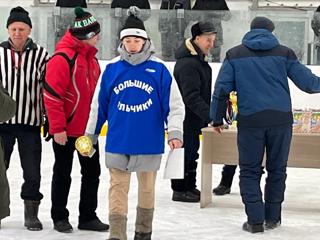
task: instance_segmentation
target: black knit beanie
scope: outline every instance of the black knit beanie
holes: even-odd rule
[[[101,32],[100,24],[97,21],[90,13],[85,11],[80,7],[76,7],[74,11],[76,16],[76,17],[72,26],[71,28],[70,26],[70,31],[72,35],[81,40],[89,39]]]
[[[31,20],[29,16],[29,13],[23,8],[19,6],[18,7],[12,8],[10,12],[10,14],[8,18],[6,27],[8,28],[10,24],[14,23],[15,22],[22,22],[30,26],[31,29],[32,27],[32,25]]]
[[[268,18],[259,16],[260,17],[256,17],[252,20],[250,28],[251,30],[254,29],[265,29],[271,32],[275,29],[274,23],[269,19]]]
[[[140,9],[136,7],[130,7],[127,12],[129,16],[128,17],[120,33],[120,37],[121,41],[124,37],[132,36],[139,37],[145,39],[149,38],[148,37],[143,21],[138,18],[138,16],[140,13]]]

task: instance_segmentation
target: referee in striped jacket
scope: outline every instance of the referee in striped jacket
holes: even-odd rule
[[[31,20],[27,11],[21,7],[14,7],[10,12],[7,22],[7,26],[9,37],[8,41],[5,41],[0,44],[0,68],[1,72],[0,77],[4,87],[12,98],[16,101],[17,106],[15,116],[9,121],[0,123],[0,135],[3,140],[4,148],[4,156],[6,167],[9,168],[10,158],[14,147],[15,141],[17,141],[21,164],[23,171],[24,182],[21,189],[21,197],[24,201],[25,227],[30,230],[42,230],[42,225],[37,216],[40,200],[44,197],[40,192],[40,180],[41,144],[40,129],[42,122],[42,107],[40,94],[42,90],[40,80],[49,56],[46,50],[34,42],[29,36],[31,32],[32,26]]]

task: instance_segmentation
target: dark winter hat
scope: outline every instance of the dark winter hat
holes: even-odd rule
[[[31,20],[29,16],[29,13],[23,8],[19,6],[18,7],[12,8],[10,12],[10,14],[8,18],[6,27],[8,28],[10,24],[14,23],[15,22],[22,22],[30,26],[31,29],[32,27],[32,25]]]
[[[121,41],[124,37],[132,36],[139,37],[145,39],[149,38],[148,37],[143,21],[142,21],[137,17],[140,13],[140,9],[134,6],[135,7],[130,7],[128,10],[128,15],[129,15],[120,33],[120,37]]]
[[[200,22],[195,23],[191,28],[192,39],[194,40],[196,37],[197,36],[204,34],[210,34],[217,33],[217,32],[213,24],[214,23],[208,22],[204,22],[200,21]]]
[[[252,20],[250,28],[251,30],[254,29],[265,29],[271,32],[275,29],[274,23],[269,19],[268,18],[259,16],[260,17],[256,17]]]
[[[85,11],[80,7],[76,7],[74,11],[76,16],[76,17],[74,21],[73,26],[70,27],[70,31],[72,35],[81,40],[89,39],[100,33],[101,30],[100,25],[97,21],[90,13]]]

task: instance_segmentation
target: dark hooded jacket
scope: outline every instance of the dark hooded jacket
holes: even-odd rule
[[[207,126],[210,121],[209,114],[210,97],[211,93],[212,71],[205,56],[191,39],[187,39],[176,51],[176,58],[177,60],[174,69],[174,76],[178,84],[185,106],[186,113],[184,123],[184,134],[198,134],[201,132],[201,128]]]
[[[212,99],[210,115],[215,125],[222,124],[225,113],[226,105],[226,101],[231,91],[237,91],[238,114],[237,116],[238,126],[253,127],[270,127],[288,124],[292,124],[292,112],[291,99],[288,78],[289,77],[298,88],[308,93],[320,93],[320,78],[313,74],[310,69],[303,65],[299,62],[296,55],[293,50],[285,46],[280,45],[277,39],[270,31],[263,29],[253,29],[244,36],[241,44],[227,51],[225,59],[216,81]]]

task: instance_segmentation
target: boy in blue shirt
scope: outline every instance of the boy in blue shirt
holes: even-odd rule
[[[123,240],[127,239],[126,232],[126,227],[128,207],[128,195],[131,172],[137,172],[138,184],[138,203],[134,240],[151,239],[154,206],[156,173],[160,166],[161,157],[164,150],[165,125],[167,126],[168,136],[168,143],[171,149],[182,147],[183,131],[184,105],[176,82],[171,73],[161,60],[153,56],[154,52],[154,47],[148,36],[143,23],[137,16],[139,12],[135,6],[129,9],[130,14],[120,35],[121,42],[118,49],[120,56],[112,60],[106,67],[99,86],[98,84],[92,104],[90,116],[86,131],[86,135],[92,136],[94,143],[103,125],[108,120],[108,130],[106,146],[106,164],[109,169],[110,175],[109,202],[110,239],[118,239]]]

